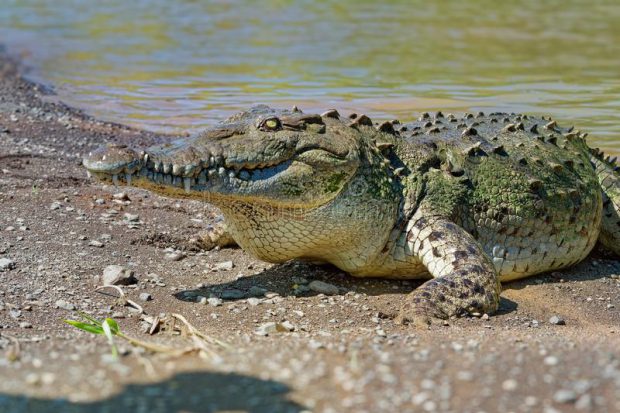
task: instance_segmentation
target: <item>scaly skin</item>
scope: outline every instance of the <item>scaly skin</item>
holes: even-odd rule
[[[398,319],[424,325],[434,320],[474,313],[492,313],[498,306],[501,282],[573,265],[586,257],[598,239],[615,253],[620,253],[620,181],[613,162],[587,147],[581,132],[561,128],[549,119],[504,114],[453,116],[423,114],[417,122],[403,125],[396,121],[374,125],[366,115],[353,115],[343,120],[335,110],[316,115],[258,106],[234,116],[195,137],[147,149],[140,153],[125,147],[109,146],[90,154],[83,162],[90,172],[104,180],[123,181],[173,197],[201,199],[220,207],[226,221],[205,238],[206,247],[229,244],[234,239],[241,247],[261,259],[276,263],[298,258],[328,262],[358,277],[433,278],[412,292]]]

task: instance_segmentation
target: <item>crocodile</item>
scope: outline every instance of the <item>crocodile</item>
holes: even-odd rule
[[[235,115],[197,135],[158,145],[139,151],[123,145],[108,145],[92,152],[82,161],[90,174],[117,185],[129,184],[171,197],[203,200],[220,208],[225,221],[204,238],[208,247],[235,243],[259,259],[274,263],[297,259],[330,263],[356,277],[380,277],[427,280],[408,295],[395,321],[424,326],[452,317],[491,314],[498,309],[501,283],[577,264],[588,255],[598,241],[616,255],[620,254],[620,176],[614,160],[586,144],[584,132],[559,126],[552,118],[508,113],[423,114],[414,122],[402,123],[397,120],[375,123],[366,115],[353,113],[345,118],[334,109],[319,114],[273,108],[261,105]]]

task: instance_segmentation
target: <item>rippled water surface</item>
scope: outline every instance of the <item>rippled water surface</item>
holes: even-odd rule
[[[398,1],[386,2],[354,0],[322,1],[224,1],[154,0],[89,2],[74,0],[3,0],[0,9],[0,41],[34,68],[34,75],[54,85],[61,99],[103,118],[166,132],[194,131],[251,104],[264,103],[286,107],[296,104],[301,108],[321,110],[332,107],[366,112],[374,117],[412,119],[418,111],[439,109],[456,112],[468,110],[498,110],[554,115],[562,124],[571,123],[591,132],[591,141],[611,152],[620,152],[620,1],[545,1],[497,2]]]

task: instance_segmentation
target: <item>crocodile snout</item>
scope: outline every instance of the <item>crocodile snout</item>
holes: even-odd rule
[[[94,174],[101,178],[111,178],[116,184],[118,181],[118,177],[121,176],[129,183],[131,182],[131,176],[139,170],[143,164],[143,157],[139,153],[125,145],[119,144],[109,144],[90,153],[83,159],[83,164],[87,169],[90,174]]]

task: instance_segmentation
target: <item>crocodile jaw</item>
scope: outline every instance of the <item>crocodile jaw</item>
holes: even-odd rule
[[[227,159],[222,153],[226,151],[221,148],[206,150],[208,156],[201,156],[193,146],[185,144],[178,150],[157,146],[139,152],[122,145],[109,145],[90,153],[83,161],[89,175],[93,175],[102,181],[120,185],[124,184],[147,189],[170,197],[198,199],[221,206],[234,200],[250,201],[285,208],[310,209],[325,203],[337,195],[338,191],[353,174],[357,167],[355,159],[342,159],[326,151],[315,149],[294,153],[281,154],[273,159],[241,163],[238,159]],[[220,152],[217,156],[208,154]],[[331,184],[320,185],[324,181]]]

